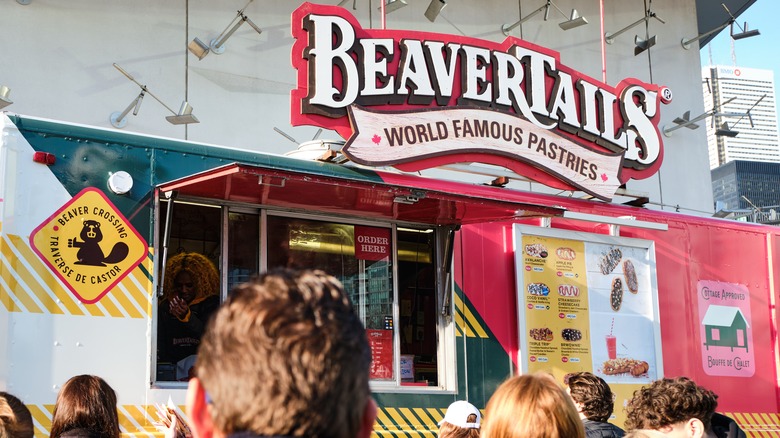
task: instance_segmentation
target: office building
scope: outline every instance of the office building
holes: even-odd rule
[[[705,111],[715,110],[713,117],[707,120],[707,134],[710,168],[714,169],[734,160],[741,160],[767,162],[780,162],[780,144],[778,140],[778,134],[773,72],[769,70],[764,70],[740,67],[710,66],[702,70]]]
[[[780,220],[780,163],[737,160],[733,160],[712,170],[712,177],[713,197],[717,206],[716,215],[723,212],[722,216],[754,222],[777,224]]]

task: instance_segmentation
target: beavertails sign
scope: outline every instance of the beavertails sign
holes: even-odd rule
[[[613,88],[561,64],[558,53],[512,37],[499,44],[473,38],[413,31],[363,29],[352,15],[340,7],[303,3],[292,15],[293,50],[292,61],[298,72],[297,88],[292,91],[292,125],[313,125],[335,130],[348,141],[342,150],[353,162],[371,166],[391,165],[409,172],[456,162],[481,162],[501,166],[551,187],[583,191],[609,201],[619,186],[629,179],[644,179],[655,173],[662,163],[663,147],[659,130],[660,104],[671,101],[671,90],[628,78]]]

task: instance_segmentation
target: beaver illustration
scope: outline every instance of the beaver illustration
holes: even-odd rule
[[[80,235],[82,242],[78,241],[78,238],[68,239],[68,247],[80,248],[77,253],[78,261],[73,264],[96,266],[106,266],[106,263],[116,263],[120,262],[126,258],[129,252],[128,246],[122,242],[117,242],[111,250],[108,256],[105,256],[99,244],[103,237],[100,227],[100,222],[93,220],[85,220]]]

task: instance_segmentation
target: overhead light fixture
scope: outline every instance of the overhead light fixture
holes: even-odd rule
[[[442,9],[446,6],[445,0],[431,0],[431,1],[424,15],[429,21],[434,22],[440,13]]]
[[[509,36],[510,32],[518,26],[544,11],[544,21],[548,20],[551,6],[555,9],[565,18],[567,17],[560,8],[557,7],[551,0],[547,0],[545,4],[540,7],[518,21],[512,24],[503,24],[501,30],[507,36]],[[563,22],[559,23],[559,25],[563,30],[567,30],[587,24],[589,23],[585,18],[580,16],[576,9],[573,9],[570,18]]]
[[[725,114],[717,113],[713,115],[718,116],[741,116],[732,126],[737,126],[741,122],[743,118],[747,117],[751,128],[754,128],[754,122],[752,118],[752,110],[767,96],[764,94],[744,113],[727,113]],[[729,128],[728,122],[723,122],[715,132],[716,136],[729,137],[733,138],[737,136],[740,132]],[[726,102],[727,103],[736,98],[735,97]]]
[[[14,102],[9,99],[10,90],[11,89],[6,86],[0,86],[0,109],[4,108],[10,105]]]
[[[656,13],[648,9],[645,13],[644,17],[618,31],[613,33],[605,32],[604,36],[606,44],[612,44],[616,37],[638,25],[644,22],[648,22],[652,18],[654,18],[663,24],[667,23],[657,16]],[[644,40],[637,36],[635,36],[635,50],[634,52],[635,56],[643,52],[654,45],[656,41],[656,36],[654,35],[646,40]]]
[[[717,117],[740,117],[740,119],[745,116],[749,117],[752,124],[752,118],[749,113],[750,109],[745,113],[731,113],[719,112],[719,105],[711,109],[690,120],[690,111],[686,111],[682,117],[678,117],[673,120],[674,126],[665,126],[663,129],[663,134],[668,137],[670,137],[672,132],[682,128],[695,129],[699,128],[698,122],[703,120],[710,116]],[[718,131],[716,131],[716,135],[723,135],[733,137],[737,135],[736,131],[728,130],[728,125],[724,123]],[[735,100],[737,96],[735,96],[722,103],[723,106]],[[721,130],[721,134],[717,132]],[[732,135],[729,133],[735,133]]]
[[[656,44],[656,36],[654,35],[646,40],[644,40],[637,35],[635,35],[635,42],[634,55],[636,56],[645,51]]]
[[[245,22],[259,34],[262,34],[262,29],[249,19],[244,12],[247,7],[251,4],[253,0],[249,0],[249,2],[241,9],[237,11],[237,15],[219,35],[217,38],[211,40],[210,44],[205,43],[196,37],[188,45],[188,50],[201,60],[210,52],[217,54],[223,53],[225,49],[224,44],[238,29]]]
[[[390,13],[395,11],[405,6],[407,6],[407,2],[404,0],[388,0],[385,4],[385,14]],[[381,10],[381,6],[377,9]]]
[[[192,108],[187,101],[183,102],[178,113],[174,111],[156,96],[148,90],[148,88],[140,83],[131,75],[119,66],[115,62],[113,66],[129,79],[141,88],[141,90],[137,97],[121,112],[113,112],[110,116],[111,125],[117,128],[123,128],[127,123],[127,115],[132,111],[132,115],[137,115],[144,97],[147,94],[156,100],[173,114],[173,116],[167,116],[166,120],[172,124],[178,125],[182,124],[199,123],[199,121],[192,113]]]
[[[751,37],[760,35],[760,32],[756,29],[752,30],[748,30],[748,25],[746,21],[744,23],[744,27],[735,22],[731,24],[730,35],[732,39],[737,40]],[[741,32],[734,34],[734,24],[738,24],[737,25]]]
[[[738,23],[736,23],[736,19],[725,4],[726,3],[720,3],[730,18],[727,22],[709,31],[690,39],[682,38],[681,44],[684,49],[689,49],[692,43],[700,40],[712,34],[720,31],[726,27],[731,25],[730,34],[733,40],[737,40],[759,35],[761,33],[757,30],[748,30],[747,22],[744,23],[744,27],[740,27]],[[742,32],[734,34],[734,26],[735,22]]]
[[[181,104],[179,112],[177,114],[170,116],[166,116],[166,120],[172,124],[177,125],[195,123],[199,123],[199,121],[192,113],[193,109],[191,105],[185,100]]]
[[[576,9],[572,9],[572,11],[569,20],[559,23],[559,27],[564,30],[569,30],[573,28],[588,24],[587,18],[581,16]]]
[[[22,5],[29,5],[31,1],[32,0],[17,0],[17,4],[18,3]]]
[[[723,122],[720,127],[716,130],[715,134],[718,136],[732,137],[731,138],[735,137],[740,133],[737,131],[733,131],[735,130],[730,129],[727,122]]]

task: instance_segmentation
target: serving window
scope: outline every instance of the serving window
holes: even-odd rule
[[[320,269],[340,280],[366,328],[372,350],[371,378],[378,390],[409,387],[428,387],[443,388],[448,380],[442,377],[443,364],[446,356],[442,337],[450,323],[438,310],[444,304],[436,274],[437,233],[435,227],[399,225],[377,221],[353,221],[308,215],[298,215],[270,210],[179,199],[171,202],[161,202],[157,233],[161,243],[158,253],[169,261],[183,253],[204,255],[219,272],[219,303],[223,300],[232,287],[251,278],[255,273],[274,268]],[[185,322],[171,316],[171,301],[162,289],[163,278],[158,278],[156,357],[157,382],[187,381],[195,358],[190,354],[171,355],[170,326]],[[158,268],[159,277],[174,275],[179,271],[164,272],[161,256]],[[181,342],[199,343],[200,333]],[[191,277],[175,283],[195,283]]]

